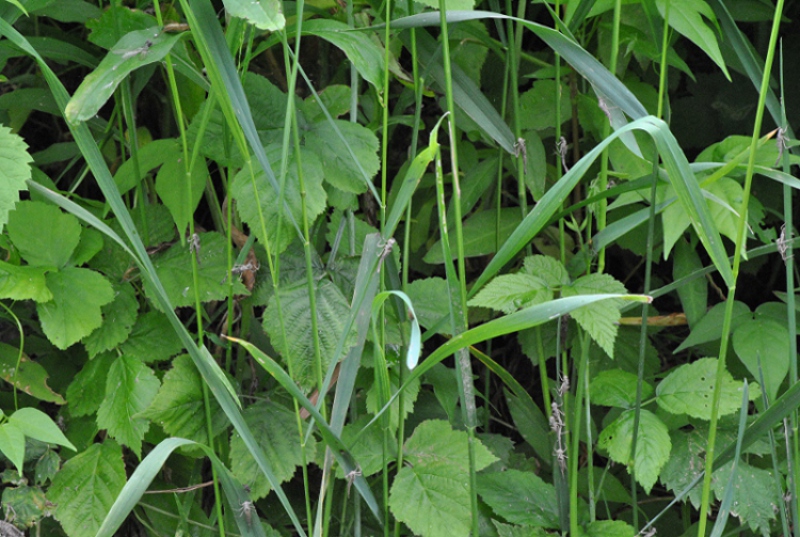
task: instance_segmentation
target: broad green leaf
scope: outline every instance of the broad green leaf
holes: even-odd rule
[[[182,245],[177,243],[153,260],[153,265],[173,307],[193,306],[195,302],[195,282],[193,276],[191,254],[188,244]],[[228,295],[228,286],[225,282],[227,278],[227,259],[225,239],[220,233],[215,232],[199,233],[200,241],[200,250],[198,256],[198,292],[201,302],[226,299]],[[237,279],[234,283],[234,294],[247,294],[246,288]],[[150,282],[146,280],[145,289],[148,296],[153,297],[156,291]]]
[[[104,321],[100,327],[82,340],[87,352],[91,358],[104,351],[111,350],[126,340],[130,334],[137,319],[139,305],[133,287],[128,283],[113,284],[115,296],[113,301],[103,306],[101,310]]]
[[[635,537],[637,534],[636,530],[626,522],[619,520],[597,520],[588,524],[585,529],[579,526],[578,537]]]
[[[407,286],[406,292],[414,305],[414,309],[420,325],[430,329],[444,317],[449,316],[450,312],[448,304],[450,299],[447,288],[447,283],[444,279],[437,277],[423,278],[416,279]],[[449,327],[449,322],[443,325]]]
[[[420,382],[418,380],[408,384],[404,390],[404,397],[403,418],[407,419],[414,409],[414,404],[420,392]],[[376,413],[386,401],[380,401],[380,392],[378,383],[373,383],[366,393],[366,402],[367,410],[372,413]],[[400,405],[398,400],[395,400],[390,408],[390,415],[389,422],[391,430],[396,430],[399,424]],[[390,370],[389,381],[389,389],[391,394],[396,393],[400,383],[396,373],[396,369]]]
[[[156,422],[169,434],[176,437],[186,438],[204,444],[209,444],[202,385],[203,380],[188,355],[182,355],[173,360],[172,367],[164,376],[161,387],[149,407],[138,416]],[[212,431],[215,435],[221,433],[228,423],[217,402],[211,400]]]
[[[52,300],[53,296],[47,287],[45,274],[49,271],[48,267],[42,267],[26,265],[20,266],[0,261],[0,298],[7,298],[13,300],[33,300],[37,302],[46,302]]]
[[[142,147],[138,148],[136,156],[138,161],[133,158],[128,159],[119,167],[114,176],[114,180],[121,194],[125,193],[136,186],[151,170],[160,166],[179,150],[176,139],[159,139],[142,145]]]
[[[763,388],[768,396],[768,401],[775,401],[779,388],[789,371],[790,351],[790,335],[786,327],[774,321],[768,319],[746,320],[733,333],[733,348],[739,358],[759,383],[763,371]]]
[[[81,229],[79,222],[73,215],[64,213],[56,206],[36,201],[23,201],[17,204],[16,210],[10,213],[7,228],[11,240],[19,251],[22,257],[31,265],[48,266],[59,268],[64,266],[77,246],[80,239]]]
[[[67,397],[70,415],[76,417],[92,414],[98,410],[105,397],[105,389],[108,372],[116,356],[110,353],[104,353],[87,362],[74,378],[67,389]]]
[[[537,80],[531,89],[520,95],[519,101],[520,113],[519,123],[524,129],[542,130],[555,128],[556,119],[555,98],[557,90],[555,80]],[[562,122],[567,121],[571,116],[571,103],[569,99],[560,98],[561,108],[560,118]],[[559,90],[564,95],[568,94],[569,90],[562,86]]]
[[[395,460],[397,452],[397,444],[395,435],[389,435],[388,453],[384,453],[384,437],[383,430],[378,427],[369,427],[362,433],[363,429],[370,420],[370,416],[366,415],[354,422],[345,425],[342,431],[342,441],[347,445],[351,446],[351,451],[354,457],[359,463],[363,477],[371,476],[382,470],[385,457]],[[345,479],[345,472],[339,467],[337,471],[337,478]]]
[[[659,406],[663,409],[674,414],[686,414],[693,417],[705,420],[711,419],[713,394],[716,382],[717,358],[702,358],[692,363],[682,365],[675,369],[665,378],[659,384],[656,390],[656,399]],[[729,371],[723,371],[719,408],[719,416],[731,414],[739,410],[741,398],[742,383],[735,381]],[[751,396],[758,390],[752,390]]]
[[[120,347],[121,353],[138,359],[145,363],[149,363],[166,360],[180,352],[183,348],[180,340],[170,326],[166,317],[163,313],[153,310],[139,316],[128,338]]]
[[[14,524],[18,527],[31,528],[39,522],[46,516],[49,516],[49,506],[43,490],[38,486],[28,486],[23,483],[18,486],[7,486],[3,492],[3,503],[5,512],[13,513]],[[23,532],[9,531],[15,526],[4,520],[0,526],[0,530],[5,530],[3,535],[13,537],[23,536]]]
[[[621,304],[617,301],[601,301],[577,309],[570,314],[582,328],[587,331],[594,341],[613,359],[613,350],[618,328],[617,324],[621,316],[619,309]],[[607,293],[626,293],[625,286],[607,274],[590,274],[580,278],[562,289],[562,296],[571,296]]]
[[[493,510],[497,514],[508,522],[552,529],[559,529],[559,520],[557,500],[557,495],[554,487],[533,473],[516,470],[507,470],[499,473],[483,474],[478,476],[478,492],[480,496]]]
[[[54,345],[63,350],[85,337],[102,324],[101,307],[114,299],[113,289],[108,280],[98,273],[88,269],[67,267],[60,271],[48,273],[46,277],[47,284],[54,297],[52,301],[37,304],[37,311],[45,334]]]
[[[7,422],[0,425],[0,452],[13,463],[20,475],[22,476],[25,451],[25,436],[22,429],[16,423]]]
[[[590,381],[590,391],[592,404],[628,409],[635,405],[636,397],[636,388],[638,381],[636,374],[617,369],[598,372]],[[649,383],[643,382],[642,387],[642,399],[646,400],[652,395],[654,390]]]
[[[330,122],[324,121],[315,124],[305,135],[306,148],[317,155],[322,164],[325,180],[332,185],[346,192],[358,194],[368,191],[368,186],[361,174],[357,172],[357,166],[341,139]],[[378,155],[378,139],[373,132],[360,124],[342,120],[334,120],[336,126],[347,141],[359,163],[369,178],[374,177],[380,166]]]
[[[74,250],[68,263],[72,266],[80,266],[91,260],[103,248],[103,235],[95,229],[84,227],[81,231],[80,239],[77,248]]]
[[[509,410],[517,430],[520,434],[542,460],[550,462],[552,455],[552,443],[551,430],[546,417],[542,411],[531,399],[514,395],[509,390],[504,390],[505,395]]]
[[[326,108],[331,117],[336,118],[345,114],[350,111],[350,96],[351,92],[349,86],[338,84],[330,84],[318,92],[319,99],[322,104],[312,95],[308,97],[299,105],[307,121],[312,122],[317,122],[325,119],[325,115],[322,109],[322,105]]]
[[[47,384],[48,374],[44,367],[38,363],[32,361],[24,353],[20,356],[20,349],[0,342],[0,378],[16,386],[16,388],[40,400],[62,405],[66,403],[62,396],[52,390]],[[19,368],[16,367],[19,359]]]
[[[349,60],[363,78],[373,85],[380,95],[383,92],[384,51],[378,42],[372,40],[367,33],[359,32],[353,32],[345,23],[330,19],[317,18],[304,22],[302,29],[304,35],[315,35],[330,42],[343,51]],[[348,141],[352,144],[353,140],[348,137]]]
[[[491,308],[509,314],[522,308],[545,302],[553,298],[553,293],[540,278],[524,273],[517,273],[497,276],[467,303],[470,306]]]
[[[498,537],[548,537],[552,535],[542,528],[539,528],[531,526],[517,526],[503,523],[497,520],[492,520],[492,523],[497,531]]]
[[[678,287],[677,293],[690,327],[695,328],[697,323],[707,312],[708,296],[708,282],[703,278],[697,278]],[[673,280],[678,281],[697,270],[702,269],[702,263],[695,249],[691,247],[687,241],[682,240],[677,242],[673,259]]]
[[[498,249],[496,228],[497,214],[496,210],[485,210],[470,216],[464,223],[462,228],[464,245],[464,257],[475,257],[494,253]],[[519,208],[503,208],[500,213],[500,229],[499,234],[500,246],[504,243],[520,223],[521,219]],[[444,259],[442,250],[441,241],[437,241],[430,249],[423,259],[427,264],[442,264]],[[456,253],[454,233],[450,233],[450,237],[452,254],[455,260]]]
[[[68,536],[73,537],[96,535],[101,524],[125,484],[126,476],[121,447],[110,439],[101,444],[95,443],[83,452],[69,460],[55,477],[47,494],[48,500],[55,505],[54,516],[61,524]]]
[[[47,414],[33,407],[23,407],[12,414],[9,418],[9,422],[14,424],[20,428],[26,436],[46,443],[57,444],[76,450],[72,443],[67,439],[57,425]]]
[[[554,290],[559,289],[563,286],[569,285],[570,281],[569,273],[562,263],[552,257],[544,255],[527,256],[524,260],[523,270],[529,274],[535,276],[545,282],[548,287]]]
[[[302,439],[294,413],[276,403],[268,402],[261,402],[248,407],[243,414],[246,422],[267,456],[273,463],[273,470],[277,479],[281,482],[287,481],[294,475],[297,468],[305,460],[313,460],[315,456],[316,444],[313,436],[306,442],[304,454],[301,445]],[[230,451],[231,471],[241,482],[250,488],[251,498],[255,500],[267,496],[271,490],[271,486],[258,470],[256,462],[249,453],[238,434],[234,432],[231,437]]]
[[[407,525],[413,532],[424,537],[451,537],[468,536],[470,532],[469,463],[467,436],[465,432],[452,430],[449,424],[443,421],[425,421],[418,426],[405,444],[405,453],[408,466],[404,466],[397,474],[390,490],[389,506],[396,518]],[[483,445],[476,441],[476,470],[480,470],[497,460]]]
[[[281,354],[285,360],[290,361],[294,379],[302,388],[309,389],[316,385],[316,370],[314,364],[314,350],[311,335],[311,320],[310,301],[305,280],[290,286],[282,287],[279,292],[285,332],[285,336],[282,332],[275,296],[270,299],[268,307],[263,316],[263,324],[274,346]],[[322,371],[327,371],[330,365],[330,359],[336,348],[350,310],[348,303],[337,287],[327,280],[320,280],[315,291],[317,314],[317,323],[322,363]]]
[[[137,456],[141,457],[142,440],[150,425],[150,421],[135,415],[149,407],[159,390],[159,381],[151,369],[135,358],[123,355],[113,361],[107,375],[105,397],[98,410],[97,421],[99,427],[108,431],[109,435],[122,444],[129,447]]]
[[[669,456],[671,448],[671,442],[666,425],[654,414],[643,408],[640,412],[640,417],[635,460],[631,462],[631,450],[635,412],[627,410],[601,432],[598,442],[599,447],[608,451],[609,456],[613,461],[625,465],[630,472],[630,466],[634,468],[636,481],[644,488],[645,492],[649,494]]]
[[[725,303],[719,303],[711,308],[698,322],[692,329],[692,331],[686,339],[673,351],[677,353],[687,348],[708,342],[717,340],[721,338],[723,318],[725,314]],[[739,301],[734,301],[732,318],[731,319],[731,329],[734,333],[739,325],[752,318],[752,313],[747,305]]]
[[[545,148],[539,133],[534,130],[526,130],[523,135],[525,146],[523,157],[523,162],[525,166],[525,182],[534,200],[538,201],[545,194],[547,171],[547,160]]]
[[[199,157],[187,177],[186,165],[183,161],[183,156],[177,143],[159,170],[156,179],[156,192],[170,212],[178,230],[179,235],[184,236],[191,219],[204,192],[204,188],[208,173],[204,159]]]
[[[272,32],[281,30],[285,27],[286,21],[282,11],[282,4],[276,0],[224,0],[225,8],[229,15],[241,18],[252,24],[261,30]]]
[[[28,147],[21,137],[4,125],[0,125],[0,232],[8,221],[9,212],[13,210],[15,205],[19,200],[19,191],[27,190],[26,181],[31,178],[31,171],[30,164],[33,160],[27,151]]]
[[[183,33],[167,33],[156,27],[130,32],[121,38],[105,57],[94,71],[85,77],[65,108],[65,116],[68,121],[74,123],[86,121],[95,116],[113,94],[117,86],[134,70],[149,64],[159,62],[164,58],[183,35]]]
[[[236,200],[239,214],[262,244],[269,244],[274,253],[282,253],[296,237],[292,223],[284,212],[287,206],[296,221],[301,221],[303,214],[303,198],[292,151],[289,157],[290,161],[283,194],[283,204],[262,172],[257,172],[253,178],[250,168],[245,168],[236,175],[231,186],[231,193]],[[326,195],[323,185],[323,175],[328,171],[321,164],[317,156],[306,149],[301,149],[301,156],[305,193],[305,213],[310,225],[326,207]],[[276,144],[265,148],[268,157],[276,166],[280,166],[281,147]]]
[[[413,465],[438,464],[438,463],[447,464],[465,472],[469,471],[467,436],[465,432],[453,430],[447,422],[439,420],[427,420],[418,425],[409,439],[405,443],[405,455],[408,462]],[[476,441],[475,451],[476,457],[475,465],[476,471],[480,471],[497,460],[480,442]]]
[[[718,499],[724,499],[728,486],[732,486],[733,494],[733,500],[731,506],[731,515],[738,517],[744,526],[745,522],[754,533],[764,535],[772,534],[770,530],[771,522],[775,520],[777,514],[775,507],[781,504],[782,499],[776,496],[775,482],[776,478],[771,470],[764,469],[753,466],[744,461],[740,461],[737,466],[735,475],[731,484],[730,477],[732,469],[732,462],[715,470],[712,477],[712,488]]]
[[[707,19],[716,25],[716,18],[712,9],[707,3],[701,0],[655,0],[662,18],[665,14],[666,1],[670,1],[669,14],[669,25],[693,42],[715,62],[729,80],[730,78],[714,32],[703,19]]]

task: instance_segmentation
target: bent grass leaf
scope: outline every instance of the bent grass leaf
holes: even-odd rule
[[[108,280],[98,273],[88,269],[68,267],[60,271],[48,273],[46,277],[47,284],[54,297],[52,301],[37,304],[37,311],[45,334],[52,343],[61,350],[65,349],[88,335],[102,325],[101,307],[114,299],[114,291]]]
[[[19,200],[19,192],[27,189],[26,181],[31,178],[31,170],[30,163],[34,160],[27,151],[28,147],[21,137],[4,125],[0,125],[0,232],[8,221],[9,212],[13,210],[15,205]]]
[[[98,410],[97,423],[99,427],[108,431],[109,435],[122,444],[130,448],[137,456],[141,458],[142,440],[150,425],[149,420],[135,416],[148,407],[158,392],[160,384],[153,371],[139,360],[123,355],[113,361],[107,375],[105,397]]]
[[[692,363],[683,365],[677,368],[661,381],[656,390],[656,401],[661,408],[673,414],[683,414],[700,419],[711,420],[713,394],[716,384],[717,358],[702,358]],[[742,383],[735,381],[730,373],[726,369],[719,378],[722,383],[720,390],[719,416],[731,414],[739,410],[741,398]],[[754,383],[751,387],[751,398],[755,398],[760,391]]]
[[[610,358],[614,358],[614,344],[618,330],[618,322],[621,316],[620,310],[621,302],[610,300],[591,304],[575,309],[571,314],[576,321],[606,353]],[[589,274],[562,288],[562,295],[566,297],[570,296],[598,294],[612,292],[622,294],[626,292],[624,285],[607,274]]]
[[[342,50],[361,76],[375,88],[379,95],[383,93],[384,52],[382,48],[365,33],[352,32],[352,28],[346,24],[335,20],[318,18],[304,22],[302,28],[304,35],[315,35],[333,44]],[[350,144],[354,141],[346,135]]]
[[[209,445],[211,441],[208,436],[202,385],[203,380],[189,356],[184,354],[172,360],[172,367],[164,376],[162,384],[149,407],[133,418],[151,420],[161,426],[167,434],[177,437],[184,438],[203,444]],[[210,407],[212,430],[215,435],[221,433],[229,424],[217,401],[211,400]]]
[[[523,273],[501,275],[495,278],[480,291],[476,296],[469,300],[468,305],[473,306],[489,308],[509,314],[522,308],[545,302],[553,299],[553,291],[538,277]]]
[[[559,520],[556,490],[553,485],[547,483],[534,473],[521,471],[512,469],[502,472],[478,475],[478,492],[481,498],[492,508],[495,513],[511,523],[554,529],[559,528]]]
[[[404,523],[415,533],[424,537],[451,537],[468,536],[470,532],[469,459],[467,434],[462,431],[454,431],[446,421],[430,420],[420,424],[406,442],[404,452],[408,465],[400,469],[391,487],[389,498],[389,507],[397,519]],[[475,470],[479,471],[497,460],[479,441],[475,439]]]
[[[157,26],[147,29],[130,32],[121,38],[100,63],[96,69],[85,77],[65,108],[65,116],[68,122],[75,123],[86,121],[95,116],[113,94],[117,87],[132,71],[149,64],[159,62],[165,57],[184,34],[180,33],[174,34],[161,31]]]
[[[0,342],[0,378],[12,384],[18,389],[40,400],[62,405],[66,403],[62,396],[51,389],[47,384],[48,374],[44,367],[38,363],[34,362],[17,348]]]
[[[305,447],[301,447],[301,440],[296,419],[293,413],[275,403],[265,402],[252,405],[242,413],[254,436],[263,448],[266,455],[273,463],[273,470],[277,479],[281,482],[287,481],[294,475],[296,468],[302,464],[304,460],[315,460],[316,442],[313,436],[306,441]],[[270,484],[258,471],[256,462],[249,453],[240,436],[234,432],[231,437],[230,448],[231,472],[243,483],[249,486],[251,497],[254,501],[267,496],[271,490]]]
[[[126,479],[121,447],[110,439],[101,444],[93,444],[83,452],[66,462],[61,470],[57,473],[47,494],[48,500],[56,505],[54,515],[69,537],[78,537],[97,534],[103,520],[109,512],[116,498],[122,490]]]
[[[626,411],[601,432],[598,442],[599,447],[605,449],[613,461],[625,465],[629,472],[632,465],[636,480],[644,489],[648,495],[659,476],[661,470],[669,458],[671,447],[671,442],[667,427],[657,416],[648,410],[642,409],[640,413],[640,417],[635,460],[631,462],[631,449],[635,415],[634,411]]]
[[[22,257],[31,265],[48,266],[59,268],[65,266],[80,241],[81,229],[79,221],[73,215],[64,213],[57,206],[35,201],[24,201],[17,204],[16,210],[10,214],[7,226],[9,236]]]

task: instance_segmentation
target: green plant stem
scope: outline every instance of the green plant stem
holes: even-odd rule
[[[784,0],[778,0],[774,14],[757,106],[742,198],[742,203],[738,220],[735,249],[732,270],[732,282],[729,286],[725,309],[713,398],[712,414],[709,429],[701,502],[700,517],[698,528],[698,537],[704,537],[710,503],[711,481],[715,451],[716,431],[719,415],[719,408],[721,393],[722,376],[725,371],[725,362],[731,331],[733,308],[735,298],[736,284],[746,240],[747,212],[751,189],[757,149],[763,120],[764,108],[769,87],[770,76],[783,9]]]
[[[571,439],[571,444],[569,452],[570,508],[570,535],[580,535],[578,499],[578,467],[580,456],[581,408],[585,389],[584,379],[588,372],[588,353],[590,342],[588,333],[583,333],[581,341],[581,352],[578,368],[574,406],[574,418],[570,420],[565,410],[566,419],[572,422],[572,428],[569,432]]]

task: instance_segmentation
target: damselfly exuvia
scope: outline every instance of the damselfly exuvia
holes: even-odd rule
[[[137,55],[144,56],[149,50],[152,47],[153,43],[149,38],[142,46],[130,49],[117,50],[113,52],[116,54],[121,55],[123,60],[126,60]]]

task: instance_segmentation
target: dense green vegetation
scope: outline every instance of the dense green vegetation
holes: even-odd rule
[[[796,285],[792,163],[798,46],[788,41],[798,6],[759,0],[665,0],[544,2],[257,0],[126,1],[6,0],[0,3],[0,452],[3,514],[0,536],[173,536],[356,535],[485,536],[783,535],[800,526]]]

